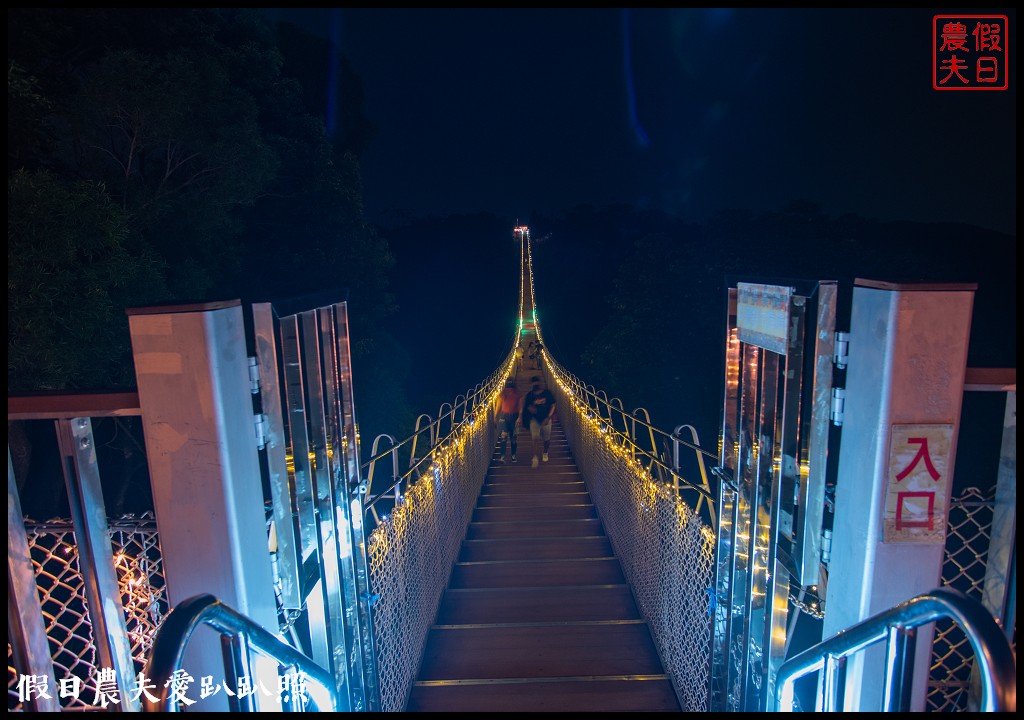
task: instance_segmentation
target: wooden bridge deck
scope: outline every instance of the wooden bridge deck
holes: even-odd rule
[[[550,461],[532,469],[530,433],[520,429],[517,464],[501,464],[495,455],[433,627],[429,633],[421,666],[406,709],[411,712],[509,711],[514,712],[680,711],[679,701],[664,670],[647,624],[642,619],[557,420],[552,435]]]

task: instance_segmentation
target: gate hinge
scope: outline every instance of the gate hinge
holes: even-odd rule
[[[260,380],[258,362],[256,357],[248,357],[248,363],[250,387],[251,394],[256,395],[260,393]]]
[[[838,427],[843,425],[845,406],[845,389],[840,387],[835,387],[832,389],[831,410],[831,419],[834,425]]]
[[[257,443],[257,447],[260,451],[266,448],[269,431],[269,422],[266,414],[260,413],[253,416]]]
[[[845,369],[847,365],[849,348],[849,340],[850,336],[848,332],[837,331],[835,334],[833,361],[838,369]]]

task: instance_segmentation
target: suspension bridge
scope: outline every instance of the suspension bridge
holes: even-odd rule
[[[903,401],[899,327],[862,340],[864,351],[888,361],[834,388],[834,367],[861,366],[834,325],[835,283],[802,287],[746,285],[730,290],[721,438],[709,449],[688,425],[667,434],[575,376],[545,351],[532,358],[523,350],[545,342],[535,303],[529,229],[515,228],[521,246],[520,321],[507,356],[490,376],[432,417],[422,416],[410,438],[375,437],[368,458],[360,458],[345,300],[242,306],[238,302],[129,310],[138,394],[84,398],[9,399],[9,421],[54,420],[71,504],[70,541],[53,543],[22,519],[9,451],[9,710],[90,710],[98,704],[55,692],[72,675],[121,710],[562,711],[1001,710],[1015,709],[1015,500],[1015,436],[1004,440],[988,548],[966,551],[988,559],[974,597],[941,583],[945,537],[961,535],[950,494],[934,487],[951,472],[960,394],[973,389],[1007,393],[1007,417],[1015,416],[1015,376],[963,372],[964,383],[935,391],[920,410]],[[137,416],[149,459],[159,542],[131,544],[132,532],[105,517],[91,419]],[[947,343],[936,363],[950,372],[949,328],[969,317],[969,287],[909,288],[865,281],[857,323],[915,308],[915,333],[934,315]],[[495,423],[500,392],[509,382],[525,395],[536,379],[556,400],[549,447],[540,451],[527,427],[516,424],[516,457],[505,451]],[[848,420],[852,465],[827,466],[843,413],[868,425],[892,424],[888,445]],[[50,569],[61,553],[75,557],[79,582],[70,598],[56,599],[51,585],[72,586]],[[881,466],[848,497],[837,494],[834,474],[864,476],[865,457]],[[931,486],[911,472],[906,451],[931,447]],[[884,389],[890,402],[858,403],[857,387]],[[818,624],[818,638],[802,643],[797,630],[801,618]],[[57,637],[70,616],[81,636]],[[887,483],[903,463],[907,486]]]

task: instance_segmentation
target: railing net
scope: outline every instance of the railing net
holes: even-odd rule
[[[560,382],[548,383],[556,396],[558,416],[572,450],[644,618],[648,621],[667,673],[671,676],[684,711],[706,711],[711,621],[709,588],[712,584],[712,566],[715,537],[714,533],[669,485],[653,480],[645,467],[624,446],[622,436],[597,417]]]
[[[92,704],[98,669],[95,643],[71,519],[56,519],[38,523],[27,518],[25,525],[56,680],[78,677],[82,687],[77,698],[70,694],[60,699],[63,710],[94,710],[99,708]],[[155,519],[150,513],[141,517],[127,516],[111,520],[108,526],[117,576],[136,673],[142,671],[156,631],[169,610]],[[18,674],[14,667],[9,644],[9,666],[8,711],[21,708],[17,692]]]
[[[951,501],[942,578],[942,585],[954,588],[977,600],[982,601],[995,504],[994,491],[987,497],[977,488],[966,488],[962,494]],[[927,697],[927,711],[932,712],[948,712],[967,711],[970,693],[971,675],[975,662],[975,654],[963,629],[951,620],[945,619],[936,622]]]
[[[379,600],[373,605],[382,711],[401,712],[405,708],[430,628],[433,623],[452,568],[456,560],[489,464],[495,441],[494,425],[490,417],[491,401],[479,406],[471,419],[462,422],[450,437],[439,445],[424,463],[418,479],[368,538],[368,557],[372,587]]]

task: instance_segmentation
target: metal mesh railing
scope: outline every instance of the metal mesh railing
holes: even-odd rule
[[[942,585],[956,589],[977,600],[982,599],[995,502],[994,489],[988,497],[978,488],[968,488],[951,502],[942,576]],[[967,711],[975,655],[967,636],[961,628],[950,620],[944,619],[936,622],[926,709],[931,712]]]
[[[669,484],[654,480],[647,468],[622,444],[623,436],[598,417],[591,417],[588,406],[569,395],[562,383],[550,384],[556,395],[559,418],[613,546],[636,597],[641,614],[649,624],[667,673],[672,677],[684,712],[706,711],[711,622],[709,589],[711,585],[715,534]]]
[[[109,525],[119,586],[136,673],[143,670],[157,630],[169,610],[158,535],[155,518],[149,513],[140,518],[123,518],[113,522]]]
[[[98,671],[96,651],[73,527],[70,519],[54,519],[46,522],[26,521],[26,532],[56,680],[79,678],[82,690],[76,695],[69,693],[60,699],[64,710],[98,710],[89,701]],[[109,522],[113,556],[136,672],[142,671],[157,628],[169,610],[155,520],[149,513],[141,517],[127,516]],[[17,689],[18,676],[9,647],[9,674],[8,710],[19,709]]]
[[[417,469],[417,479],[368,538],[368,558],[373,592],[380,598],[373,607],[382,711],[402,712],[405,708],[430,628],[434,620],[489,465],[495,441],[494,424],[488,416],[493,402],[484,402],[473,416],[464,420],[446,440],[438,444]]]

